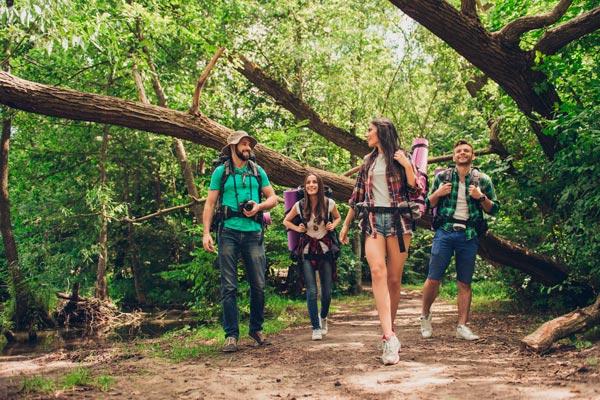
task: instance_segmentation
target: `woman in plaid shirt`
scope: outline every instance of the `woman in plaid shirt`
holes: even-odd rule
[[[372,152],[366,156],[357,178],[349,203],[351,207],[340,233],[340,241],[345,244],[349,242],[348,233],[350,224],[358,212],[360,230],[366,235],[365,246],[365,254],[370,268],[375,302],[383,334],[383,351],[382,360],[384,364],[396,364],[399,360],[400,343],[395,334],[393,324],[396,314],[400,297],[400,287],[404,264],[407,258],[415,219],[420,216],[418,207],[411,208],[409,201],[417,199],[423,190],[417,183],[414,168],[407,153],[400,148],[397,131],[389,119],[379,118],[370,123],[366,136],[369,147],[373,148]]]

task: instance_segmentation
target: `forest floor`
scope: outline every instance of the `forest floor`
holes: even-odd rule
[[[600,399],[600,343],[590,344],[579,349],[571,344],[556,344],[550,352],[541,356],[519,350],[519,340],[536,327],[539,321],[531,315],[478,311],[474,312],[470,327],[483,338],[473,343],[455,339],[456,309],[454,305],[439,301],[433,307],[434,336],[430,339],[422,339],[419,332],[420,296],[419,292],[407,292],[402,298],[396,321],[402,346],[399,364],[392,366],[383,366],[380,361],[380,336],[377,317],[370,298],[364,296],[342,303],[334,301],[335,311],[330,317],[329,333],[323,341],[311,341],[309,327],[292,327],[270,337],[271,345],[258,347],[247,337],[242,339],[240,352],[230,354],[212,351],[178,362],[154,355],[146,349],[157,339],[143,339],[134,345],[121,342],[68,351],[57,351],[41,356],[4,358],[0,364],[0,399],[97,399],[236,399],[383,399]],[[66,390],[55,390],[44,393],[23,390],[25,379],[31,383],[32,376],[57,377],[81,366],[88,368],[96,376],[102,374],[111,382],[102,391],[98,385],[85,385]]]

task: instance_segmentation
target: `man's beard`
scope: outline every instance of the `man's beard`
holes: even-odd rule
[[[239,151],[236,147],[236,155],[243,161],[248,161],[250,157],[250,151],[244,152]]]

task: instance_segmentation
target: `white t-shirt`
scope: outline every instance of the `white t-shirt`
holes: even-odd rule
[[[374,205],[380,207],[389,207],[391,203],[391,198],[390,196],[387,182],[386,171],[387,164],[383,154],[378,154],[371,168],[371,177]]]
[[[468,210],[466,188],[465,183],[459,181],[459,184],[457,198],[457,203],[455,211],[453,215],[453,219],[463,220],[465,221],[469,219],[469,212]],[[455,223],[454,225],[462,226],[466,228],[465,224],[459,224]]]
[[[311,217],[305,222],[307,230],[306,233],[310,238],[320,239],[324,237],[328,232],[326,228],[327,221],[323,221],[319,224],[315,224],[315,220],[316,218],[314,214],[311,214]],[[328,202],[328,211],[330,216],[335,205],[334,200],[327,198],[326,199]],[[300,201],[295,203],[294,207],[299,215],[301,215],[302,211],[300,208]],[[327,252],[329,249],[325,244],[321,242],[320,245],[322,246],[323,252]],[[304,254],[308,254],[308,243],[304,250]]]

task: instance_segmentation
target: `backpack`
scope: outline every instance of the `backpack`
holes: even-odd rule
[[[287,215],[298,200],[301,211],[304,208],[305,192],[303,185],[298,187],[299,188],[286,190],[284,193],[285,209],[286,207],[285,214]],[[290,258],[297,262],[300,256],[301,255],[297,254],[298,244],[301,234],[292,230],[288,230],[288,249],[290,252]],[[336,231],[335,230],[328,232],[328,234],[332,242],[332,249],[331,249],[334,260],[338,258],[340,253],[340,245],[338,236]],[[296,225],[302,224],[307,225],[301,212],[291,221]],[[332,199],[333,195],[332,189],[328,186],[324,186],[324,193],[327,200]],[[327,223],[332,221],[332,218],[328,205],[326,219]]]
[[[439,175],[443,183],[452,182],[452,174],[454,170],[454,167],[443,168],[437,169],[434,173],[436,177]],[[431,208],[432,220],[432,229],[435,230],[442,226],[446,219],[438,215],[437,210],[438,206]],[[478,235],[483,235],[488,229],[487,222],[484,217],[481,221],[478,220],[474,222],[472,226],[476,229]],[[470,174],[470,183],[478,188],[481,177],[481,173],[479,169],[475,167],[473,167]],[[477,204],[477,207],[481,208],[481,204]]]
[[[221,153],[218,159],[213,161],[213,173],[219,165],[224,165],[224,171],[221,178],[219,193],[211,226],[211,231],[215,232],[219,235],[223,227],[225,220],[235,216],[240,216],[240,210],[235,211],[226,206],[223,206],[222,201],[225,183],[229,176],[234,175],[235,171],[230,156],[225,154]],[[262,196],[261,186],[262,188],[262,178],[258,169],[254,155],[247,161],[248,168],[251,172],[251,176],[255,177],[258,183],[257,188],[259,201]],[[255,215],[254,220],[262,225],[263,236],[266,223],[266,220],[270,220],[269,212],[260,212]]]

